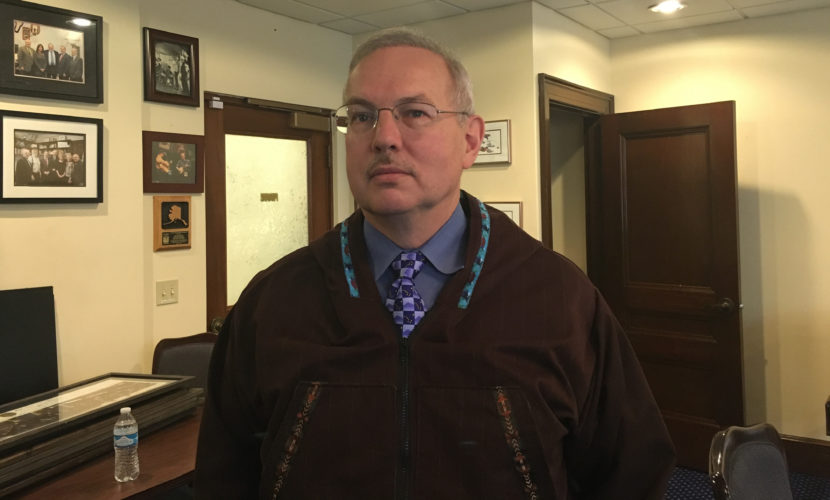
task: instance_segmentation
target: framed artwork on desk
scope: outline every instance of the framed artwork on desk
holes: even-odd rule
[[[0,203],[101,203],[103,199],[103,121],[99,119],[0,110]]]
[[[100,16],[15,0],[0,0],[0,18],[7,22],[0,30],[0,93],[94,103],[103,103],[103,20]]]
[[[0,406],[0,455],[7,450],[38,439],[62,428],[87,421],[108,413],[115,417],[120,407],[135,404],[179,387],[190,376],[156,375],[142,375],[118,373],[110,373]]]

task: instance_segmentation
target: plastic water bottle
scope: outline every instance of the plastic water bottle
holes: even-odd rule
[[[130,481],[136,479],[139,475],[138,438],[138,427],[129,407],[125,407],[120,409],[120,414],[115,424],[113,432],[115,456],[114,476],[117,481],[122,482]]]

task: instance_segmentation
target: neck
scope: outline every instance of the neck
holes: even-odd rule
[[[371,213],[364,210],[364,215],[370,224],[401,248],[406,249],[414,249],[422,247],[450,218],[458,202],[456,198],[453,204],[447,207],[439,206],[433,207],[429,213],[411,213],[390,215]]]

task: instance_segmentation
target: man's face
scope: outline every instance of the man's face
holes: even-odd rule
[[[411,131],[396,120],[389,111],[380,111],[376,127],[364,133],[347,133],[346,138],[348,180],[356,201],[367,214],[382,217],[405,215],[447,217],[457,203],[462,171],[474,163],[481,139],[484,122],[477,115],[460,121],[457,115],[439,114],[438,119],[425,129]],[[346,103],[366,103],[378,108],[391,107],[402,102],[417,101],[433,104],[440,110],[455,110],[451,76],[444,60],[439,56],[425,49],[410,47],[390,47],[377,50],[362,60],[350,75],[346,91]]]
[[[49,43],[48,46],[48,50],[50,51],[54,50],[54,47],[52,43]]]
[[[22,156],[27,159],[30,157],[30,151],[27,149],[22,149],[21,152]]]
[[[71,53],[73,57],[78,55],[78,49],[76,47],[72,47],[71,49]]]
[[[60,53],[65,54],[66,49],[64,48],[66,47],[62,46],[60,48]]]
[[[74,162],[79,162],[80,160],[80,156],[77,154],[73,154],[72,158]]]
[[[26,39],[25,38],[24,43],[26,47],[30,47],[31,45],[31,41],[30,39]]]

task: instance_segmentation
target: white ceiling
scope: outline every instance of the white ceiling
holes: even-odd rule
[[[687,7],[671,15],[653,13],[647,8],[659,0],[533,0],[610,39],[627,37],[648,33],[761,17],[830,6],[830,0],[683,0]],[[236,0],[238,2],[296,19],[350,34],[357,34],[391,27],[418,23],[532,0]]]

